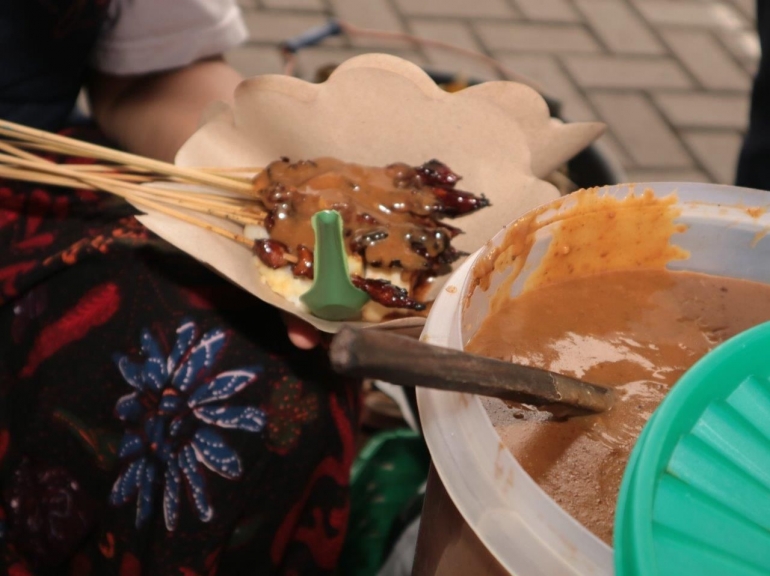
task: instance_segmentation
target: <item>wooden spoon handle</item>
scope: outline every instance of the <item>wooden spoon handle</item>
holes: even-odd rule
[[[571,406],[585,411],[598,412],[608,409],[615,398],[612,390],[544,370],[478,356],[450,349],[429,345],[410,338],[376,330],[343,327],[333,339],[330,349],[330,358],[333,367],[337,372],[351,376],[378,379],[402,386],[423,387],[489,396],[536,406],[546,406],[556,404]]]

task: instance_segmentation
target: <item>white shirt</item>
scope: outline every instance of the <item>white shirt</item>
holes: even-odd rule
[[[142,74],[182,67],[202,58],[220,54],[238,45],[249,36],[236,0],[111,0],[109,21],[103,30],[95,48],[92,65],[97,70],[108,74],[121,75]]]

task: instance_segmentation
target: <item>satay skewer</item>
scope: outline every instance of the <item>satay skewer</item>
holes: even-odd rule
[[[100,188],[133,203],[140,208],[147,208],[196,226],[234,241],[254,250],[254,241],[240,234],[205,221],[188,213],[173,208],[132,190],[124,189],[119,183],[114,185],[104,185]],[[0,165],[0,177],[6,177],[61,186],[75,186],[88,189],[96,189],[91,185],[53,175],[37,174]],[[210,208],[202,210],[207,213],[228,219],[242,225],[255,224],[261,224],[261,221],[240,217],[236,214],[222,213]],[[291,263],[297,263],[297,258],[290,254],[285,254],[284,258]]]
[[[17,179],[63,186],[97,189],[106,189],[105,184],[106,179],[98,175],[96,179],[88,177],[97,171],[84,171],[77,165],[67,165],[57,170],[53,167],[58,165],[46,159],[20,149],[12,144],[0,142],[0,149],[11,154],[16,158],[0,157],[2,161],[29,166],[32,163],[46,165],[38,168],[41,172],[10,167],[1,167],[0,174]],[[131,198],[139,202],[152,201],[155,206],[157,200],[224,218],[242,225],[262,225],[266,215],[263,211],[231,205],[226,197],[200,197],[196,194],[146,187],[133,188],[134,193]],[[126,190],[122,190],[122,197],[127,198]],[[51,174],[52,170],[66,175]],[[116,180],[115,175],[110,174],[109,179]],[[80,175],[80,179],[73,177],[73,173]]]
[[[49,159],[34,154],[22,147],[30,140],[16,140],[3,142],[0,138],[0,149],[8,154],[0,154],[0,165],[5,164],[5,176],[76,187],[89,187],[115,194],[142,208],[147,208],[213,232],[249,247],[264,263],[273,268],[304,262],[306,255],[297,246],[298,255],[291,254],[288,247],[278,241],[265,238],[254,240],[190,214],[190,210],[229,220],[244,226],[266,224],[269,214],[253,205],[245,205],[246,197],[236,198],[218,195],[140,185],[136,180],[154,177],[146,175],[147,165],[138,165],[138,175],[133,165],[86,165],[58,164]],[[488,202],[484,196],[478,197],[454,188],[454,184],[460,178],[440,162],[432,160],[413,170],[419,184],[431,189],[440,212],[445,216],[453,217],[487,206]],[[402,289],[403,294],[383,291],[398,288],[389,282],[353,277],[354,286],[366,292],[380,303],[392,307],[394,302],[404,300],[405,304],[415,309],[420,303],[409,298],[407,291]],[[53,135],[47,135],[54,141],[52,146],[70,153],[83,143]],[[101,152],[82,155],[117,162],[108,149],[93,147]],[[453,251],[434,257],[439,264],[446,264],[459,253]],[[169,180],[186,180],[167,170],[165,176]],[[294,266],[292,272],[296,275],[306,275],[303,267]],[[259,202],[259,195],[254,191],[249,197],[255,204]],[[34,142],[41,131],[31,131],[30,138]],[[0,134],[7,133],[4,123],[0,120]],[[254,183],[244,181],[239,182],[253,190]],[[21,126],[25,134],[31,130]],[[238,181],[231,178],[230,183]]]

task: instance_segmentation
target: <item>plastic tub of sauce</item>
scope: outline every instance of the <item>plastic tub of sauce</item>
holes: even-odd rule
[[[616,186],[580,192],[528,214],[504,229],[453,275],[433,307],[421,338],[432,344],[460,349],[479,345],[474,339],[486,321],[488,326],[512,296],[543,297],[551,290],[565,307],[559,284],[579,287],[581,279],[601,274],[625,287],[630,312],[638,312],[644,289],[659,290],[669,276],[681,276],[685,281],[660,293],[678,293],[683,302],[698,284],[694,275],[665,274],[666,270],[712,275],[692,300],[695,307],[702,291],[709,313],[719,307],[724,288],[732,300],[724,305],[730,317],[741,316],[739,291],[747,287],[737,279],[770,285],[770,238],[763,238],[770,227],[770,197],[766,192],[704,184],[658,183]],[[523,461],[517,461],[510,448],[527,430],[505,427],[489,400],[467,395],[419,390],[418,401],[424,431],[436,473],[429,486],[414,574],[510,573],[520,575],[613,574],[612,549],[604,531],[610,523],[615,501],[603,506],[605,517],[594,522],[584,511],[590,509],[590,498],[597,498],[596,513],[601,498],[614,498],[612,472],[602,472],[590,457],[581,464],[589,476],[609,478],[605,494],[587,484],[580,487],[587,500],[574,508],[556,488],[570,482],[569,475],[556,476],[550,486],[531,456],[546,462],[559,440],[539,431],[543,457],[536,451],[537,438],[516,452]],[[636,410],[627,409],[621,420],[630,424],[625,441],[629,450],[654,405],[650,404]],[[707,349],[686,342],[681,345],[685,357],[676,360],[683,371]],[[715,344],[728,336],[713,322],[702,330]],[[591,356],[590,343],[578,339],[571,343],[577,356]],[[729,332],[760,321],[749,315],[725,328]],[[621,455],[614,462],[619,480],[627,456]],[[600,285],[596,300],[619,289]],[[524,331],[535,339],[536,317]],[[575,302],[590,303],[591,298],[575,293]],[[508,323],[501,323],[495,329],[508,334]],[[755,286],[763,299],[765,286]],[[624,396],[637,401],[631,389]],[[607,429],[615,436],[617,422]],[[589,317],[603,311],[585,310]],[[637,325],[630,333],[644,332]],[[571,508],[580,522],[564,508]],[[513,331],[507,337],[522,338]],[[655,317],[639,313],[636,318]]]

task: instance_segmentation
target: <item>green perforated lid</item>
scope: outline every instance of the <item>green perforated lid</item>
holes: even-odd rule
[[[713,350],[692,367],[675,386],[650,419],[632,452],[620,490],[615,523],[615,567],[617,576],[730,575],[770,575],[770,322],[738,335]]]

